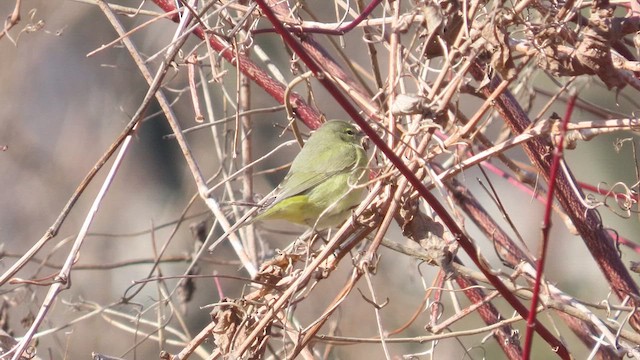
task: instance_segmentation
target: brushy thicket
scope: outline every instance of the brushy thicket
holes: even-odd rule
[[[635,223],[640,177],[634,134],[640,86],[640,2],[515,0],[511,1],[400,1],[152,0],[135,7],[98,0],[84,0],[80,11],[72,0],[30,4],[16,0],[1,5],[7,16],[1,38],[5,100],[2,122],[10,131],[1,139],[5,158],[2,234],[4,265],[0,278],[3,294],[0,321],[2,358],[98,358],[226,359],[449,358],[640,358],[640,299],[633,260],[640,246],[610,223],[619,218]],[[371,174],[366,198],[342,228],[315,232],[274,222],[243,225],[273,181],[277,182],[297,146],[325,120],[338,117],[354,122],[367,134]],[[96,65],[90,78],[78,67],[63,74],[47,96],[65,94],[52,102],[25,92],[28,105],[18,105],[16,92],[27,82],[45,89],[58,57]],[[66,117],[65,137],[48,128],[44,119],[30,119],[19,106],[41,109],[51,121]],[[60,38],[76,36],[78,49],[60,56]],[[605,170],[616,163],[634,173],[625,182]],[[59,177],[46,175],[44,161],[50,155]],[[65,114],[48,111],[56,101],[72,108]],[[30,157],[29,140],[48,149]],[[137,92],[126,89],[137,76],[144,79]],[[73,101],[97,90],[96,102]],[[69,194],[68,182],[76,188],[63,206],[58,196]],[[101,130],[95,119],[117,119]],[[605,139],[601,150],[589,145],[591,139]],[[79,138],[84,147],[58,147]],[[24,210],[30,202],[46,216]],[[604,162],[598,164],[597,151],[605,151]]]

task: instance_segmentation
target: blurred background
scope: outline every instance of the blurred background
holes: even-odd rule
[[[7,149],[0,153],[0,241],[2,248],[2,269],[7,269],[48,231],[84,177],[113,142],[137,110],[148,88],[126,49],[118,43],[87,58],[87,54],[118,38],[98,6],[74,1],[22,1],[21,21],[0,40],[0,145]],[[58,329],[37,338],[38,355],[47,359],[87,359],[94,352],[125,358],[156,358],[161,350],[175,351],[210,322],[208,304],[242,296],[246,282],[235,279],[196,279],[192,300],[175,309],[157,303],[163,295],[154,280],[126,304],[120,300],[132,291],[132,283],[150,276],[181,276],[199,245],[189,226],[204,221],[208,230],[214,221],[199,199],[188,209],[184,223],[174,228],[197,190],[177,145],[157,104],[153,103],[137,132],[113,183],[97,213],[72,274],[70,288],[62,293],[40,330]],[[379,301],[392,299],[382,312],[385,329],[399,328],[418,309],[435,269],[383,248],[378,271],[373,280]],[[554,218],[547,278],[560,287],[583,300],[596,303],[606,298],[610,289],[580,239],[568,233],[559,218]],[[630,186],[638,181],[633,143],[626,141],[619,151],[613,145],[621,138],[637,139],[635,134],[623,132],[599,137],[566,154],[567,162],[579,180],[593,184],[623,182]],[[57,234],[15,277],[43,281],[63,263],[106,174],[112,158],[85,190]],[[18,337],[23,335],[43,301],[48,286],[5,284],[2,288],[2,326]],[[514,223],[535,254],[544,206],[497,176],[489,175]],[[283,110],[252,116],[255,159],[294,137],[282,128],[288,124]],[[342,336],[376,337],[376,318],[362,297],[351,296],[335,316]],[[580,97],[590,103],[627,115],[639,109],[631,99],[638,96],[631,90],[609,91],[598,82],[584,78]],[[164,82],[183,129],[196,125],[188,89],[184,58],[180,58]],[[210,128],[189,133],[187,137],[202,173],[219,183],[221,167],[229,169],[232,161],[220,162]],[[497,346],[480,335],[442,341],[434,353],[441,359],[483,358],[495,353]],[[162,51],[171,40],[177,24],[163,18],[134,33],[131,38],[146,57]],[[227,243],[197,263],[198,274],[247,277]],[[222,90],[235,94],[235,68],[222,61],[218,71],[228,71],[223,81],[209,83],[214,112],[219,119],[235,114]],[[318,317],[335,294],[336,284],[325,280],[314,291],[318,295],[300,304],[295,313],[299,321],[306,325]],[[305,229],[284,224],[266,224],[258,228],[267,255],[289,243]],[[268,33],[255,39],[289,81],[294,77],[289,70],[289,56],[278,37]],[[635,242],[639,227],[636,213],[622,217],[607,209],[600,210],[605,225],[616,229],[619,234]],[[336,348],[328,358],[344,359],[383,358],[378,344],[361,344]],[[190,333],[181,338],[169,332],[165,346],[145,338],[161,319],[178,330],[178,312]],[[255,193],[267,194],[283,177],[287,168],[255,176]],[[256,168],[257,172],[287,164],[297,152],[295,144],[275,153]],[[343,48],[355,63],[367,64],[359,33],[345,36]],[[477,181],[483,176],[476,168],[457,176],[487,205],[493,202]],[[317,88],[315,104],[329,119],[346,116],[325,92]],[[235,124],[233,120],[218,127],[217,140],[230,155]],[[252,87],[251,108],[271,107],[279,104],[256,87]],[[391,344],[392,354],[428,351],[429,347],[418,343]],[[128,30],[152,18],[143,14],[118,17]],[[331,20],[335,10],[315,2],[308,2],[315,15]],[[497,268],[501,265],[489,243],[478,244]],[[595,120],[597,115],[578,109],[574,115],[575,121]],[[556,87],[542,74],[531,83],[549,90]],[[151,263],[164,245],[166,262],[154,270]],[[0,14],[4,17],[13,11],[15,1],[1,1]],[[332,277],[342,282],[349,272],[351,264],[344,264]],[[572,349],[578,359],[590,351],[576,344]],[[520,149],[507,152],[513,158],[528,162]],[[638,260],[638,255],[625,250],[622,261]],[[551,110],[563,115],[565,103],[558,101]],[[389,234],[393,241],[405,242],[397,229]],[[118,1],[120,5],[138,8],[140,1]],[[480,326],[476,316],[459,328]],[[472,238],[480,234],[470,222],[466,228]],[[145,2],[141,9],[160,12],[151,2]],[[420,325],[402,336],[420,336]],[[548,98],[536,97],[532,113]],[[190,38],[184,49],[192,49],[200,40]],[[225,206],[223,189],[213,192]],[[176,278],[167,280],[170,289],[178,283]],[[499,214],[495,206],[485,205],[494,214]],[[550,354],[542,350],[536,357],[545,358]],[[229,184],[239,190],[237,180]],[[154,70],[159,60],[149,63]],[[212,69],[204,68],[209,79]],[[272,231],[286,229],[284,234]]]

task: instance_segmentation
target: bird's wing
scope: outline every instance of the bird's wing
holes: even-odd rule
[[[307,149],[312,151],[317,150],[319,151],[313,156],[314,162],[304,161],[294,161],[289,172],[283,181],[280,191],[275,195],[274,204],[282,200],[305,192],[320,184],[332,176],[352,169],[357,161],[357,153],[351,144],[340,146],[340,149]]]

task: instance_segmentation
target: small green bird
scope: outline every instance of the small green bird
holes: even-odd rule
[[[361,142],[363,134],[348,122],[340,120],[330,120],[317,129],[309,138],[301,151],[294,160],[289,171],[271,199],[267,203],[267,208],[252,220],[264,220],[279,219],[320,229],[338,226],[350,216],[351,210],[361,202],[367,190],[363,185],[368,179],[367,156]]]

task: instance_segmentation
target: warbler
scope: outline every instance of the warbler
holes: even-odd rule
[[[362,143],[363,133],[350,123],[340,120],[330,120],[317,129],[308,139],[300,152],[295,158],[287,174],[270,199],[266,201],[267,207],[251,221],[279,219],[316,228],[320,230],[338,226],[349,217],[353,208],[359,205],[367,191],[364,185],[368,179],[367,156]]]

